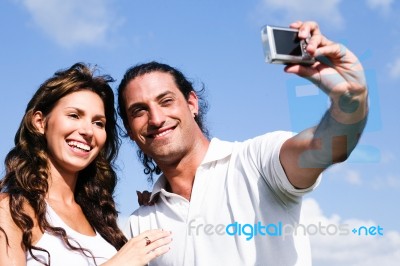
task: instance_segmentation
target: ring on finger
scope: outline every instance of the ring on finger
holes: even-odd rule
[[[146,246],[147,246],[152,243],[151,242],[151,241],[147,236],[145,237],[144,238],[146,242]]]

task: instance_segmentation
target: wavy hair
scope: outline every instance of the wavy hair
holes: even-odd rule
[[[172,76],[178,88],[182,93],[186,100],[188,100],[191,92],[195,92],[199,100],[199,112],[194,118],[197,124],[205,136],[209,139],[209,131],[205,125],[205,115],[208,110],[208,104],[204,97],[205,89],[204,84],[200,90],[195,90],[193,83],[188,80],[181,71],[168,65],[153,61],[146,63],[137,65],[130,68],[126,71],[118,87],[118,112],[122,120],[124,126],[126,130],[129,130],[129,124],[127,114],[124,93],[129,82],[137,77],[154,72],[168,73]],[[144,167],[144,172],[148,177],[149,182],[153,183],[153,175],[155,174],[160,175],[161,170],[150,156],[144,154],[142,150],[138,148],[137,154]],[[125,131],[122,136],[127,137],[128,135]]]
[[[16,224],[23,232],[22,245],[35,259],[43,263],[33,254],[32,250],[38,250],[46,252],[50,262],[50,254],[45,250],[32,245],[32,231],[34,223],[32,218],[24,210],[24,204],[28,203],[33,209],[36,215],[40,229],[60,237],[71,250],[78,250],[87,256],[91,254],[89,250],[82,248],[69,238],[63,228],[51,226],[46,218],[46,206],[45,197],[48,191],[49,168],[47,143],[44,135],[38,131],[32,122],[34,113],[40,110],[45,117],[50,113],[58,101],[65,96],[78,91],[89,90],[99,95],[104,104],[106,119],[105,129],[107,136],[104,147],[90,165],[79,172],[75,192],[75,200],[81,207],[89,222],[101,236],[119,250],[125,244],[127,240],[117,225],[117,213],[113,196],[117,178],[114,168],[114,164],[120,144],[116,122],[117,118],[114,106],[114,95],[109,83],[114,81],[112,77],[107,75],[96,75],[97,69],[81,63],[76,63],[68,69],[58,71],[41,85],[29,102],[24,115],[14,139],[15,145],[7,155],[5,161],[6,175],[0,182],[0,192],[9,193],[9,205],[12,218]]]

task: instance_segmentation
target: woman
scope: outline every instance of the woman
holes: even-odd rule
[[[119,146],[116,123],[113,92],[108,83],[114,80],[109,76],[95,76],[94,71],[84,64],[78,63],[66,70],[60,71],[41,85],[28,104],[26,111],[15,137],[15,146],[8,154],[5,161],[6,175],[0,182],[0,265],[128,265],[145,265],[153,258],[168,251],[168,244],[171,240],[170,233],[162,230],[149,231],[127,242],[126,238],[117,226],[117,214],[113,197],[117,177],[112,165],[116,157]]]

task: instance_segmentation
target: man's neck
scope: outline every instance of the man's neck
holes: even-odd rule
[[[194,176],[185,178],[183,177],[175,177],[171,179],[166,179],[168,180],[166,188],[167,190],[168,191],[181,196],[190,201],[191,197],[191,194],[193,186],[194,180]]]
[[[167,180],[168,184],[166,189],[171,192],[179,195],[185,198],[190,202],[191,194],[192,190],[197,169],[200,165],[205,156],[209,146],[209,141],[205,137],[197,147],[187,156],[183,158],[175,164],[171,165],[159,165],[159,166]]]

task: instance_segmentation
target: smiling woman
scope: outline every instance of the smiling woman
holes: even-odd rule
[[[48,152],[52,155],[49,159],[51,172],[56,166],[56,172],[63,168],[66,172],[66,166],[70,166],[72,175],[85,168],[97,155],[104,145],[106,140],[107,135],[105,129],[106,121],[106,117],[104,113],[104,105],[99,95],[89,90],[85,90],[72,93],[60,99],[51,112],[45,118],[41,111],[34,112],[34,124],[46,138],[47,142]],[[58,175],[55,173],[51,175],[53,178]],[[87,105],[89,101],[90,107]]]
[[[117,225],[117,215],[113,195],[117,180],[113,166],[119,146],[114,105],[114,95],[109,83],[114,80],[109,76],[94,76],[94,70],[84,64],[78,63],[66,70],[60,71],[42,84],[28,104],[26,111],[15,137],[15,146],[8,154],[5,161],[6,175],[0,182],[0,265],[65,265],[66,260],[71,265],[122,265],[128,264],[145,265],[153,258],[166,252],[171,239],[168,232],[160,230],[149,231],[128,242]]]

